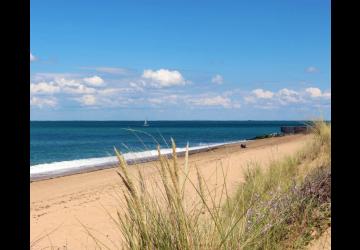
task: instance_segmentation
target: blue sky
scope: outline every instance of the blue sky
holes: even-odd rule
[[[309,119],[320,116],[330,120],[331,91],[330,58],[330,1],[321,0],[281,1],[189,1],[182,0],[94,1],[49,1],[31,0],[31,77],[30,81],[31,103],[31,120],[141,120],[146,117],[150,120],[197,119],[220,120],[284,120]]]

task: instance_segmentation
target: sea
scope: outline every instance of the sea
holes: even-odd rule
[[[200,150],[226,144],[246,141],[261,135],[280,132],[280,126],[289,126],[304,125],[308,121],[148,121],[148,126],[144,126],[144,121],[30,121],[30,178],[39,179],[76,172],[80,172],[111,164],[116,162],[114,148],[124,154],[126,160],[142,160],[156,157],[157,153],[156,148],[158,144],[162,150],[162,153],[167,154],[171,153],[171,138],[175,141],[179,152],[185,151],[186,144],[190,150]]]

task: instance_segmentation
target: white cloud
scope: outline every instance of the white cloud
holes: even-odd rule
[[[95,74],[88,77],[83,75],[50,73],[39,74],[35,74],[30,85],[32,106],[56,106],[58,100],[51,98],[42,98],[58,94],[59,101],[75,100],[83,106],[109,108],[112,107],[129,107],[129,105],[137,107],[165,108],[163,107],[190,108],[212,107],[221,108],[239,108],[243,105],[249,105],[253,108],[266,109],[271,109],[280,108],[286,105],[305,105],[311,105],[308,107],[313,107],[318,104],[325,105],[331,97],[330,91],[323,92],[318,88],[314,87],[298,90],[294,90],[285,88],[278,90],[270,90],[260,88],[247,91],[236,89],[230,89],[221,93],[201,93],[199,88],[194,89],[182,88],[184,89],[163,88],[165,87],[188,84],[190,81],[184,79],[180,72],[163,69],[158,70],[145,70],[142,75],[121,77],[113,79],[105,84],[103,79]],[[219,84],[224,81],[220,75],[213,76],[213,83]]]
[[[98,93],[85,95],[79,97],[72,98],[81,104],[82,106],[95,107],[109,108],[120,107],[129,107],[129,105],[137,105],[141,102],[139,101],[141,100],[132,98],[133,97],[119,95],[110,97],[109,99],[109,96],[101,94],[97,92]]]
[[[59,92],[60,92],[60,87],[56,85],[53,82],[49,83],[45,82],[41,82],[36,84],[32,83],[30,85],[30,93],[33,94],[53,94]]]
[[[95,76],[87,78],[85,78],[83,79],[85,83],[86,83],[93,86],[102,86],[104,84],[104,80],[100,77],[95,75]]]
[[[329,92],[323,92],[318,88],[314,87],[310,87],[306,89],[305,88],[305,92],[311,96],[313,98],[321,98],[330,99],[331,97],[331,92],[327,91]]]
[[[173,71],[165,69],[160,69],[156,71],[151,70],[147,69],[149,70],[144,70],[142,77],[144,78],[152,81],[152,86],[160,88],[174,86],[180,85],[184,85],[186,83],[183,77],[180,72],[175,70]]]
[[[69,87],[65,87],[63,88],[63,92],[71,94],[94,94],[96,91],[96,89],[87,87],[86,86],[82,84],[77,84],[79,85]]]
[[[244,96],[244,101],[246,104],[253,105],[253,107],[263,109],[271,109],[278,108],[282,106],[293,105],[297,104],[308,105],[313,106],[331,98],[331,92],[323,92],[318,88],[312,87],[304,90],[298,91],[286,88],[281,89],[274,93],[260,89],[253,90],[250,95]]]
[[[36,60],[37,59],[30,51],[30,62],[32,62]]]
[[[117,94],[131,91],[131,89],[123,88],[107,88],[99,90],[96,92],[101,95],[108,96],[116,95]]]
[[[278,100],[280,103],[284,105],[288,103],[295,103],[303,101],[299,93],[293,90],[290,90],[286,88],[282,88],[284,89],[279,90],[277,94]]]
[[[221,95],[212,95],[209,93],[202,93],[204,94],[190,95],[186,94],[182,95],[174,94],[156,95],[156,96],[153,95],[145,100],[148,103],[157,107],[162,106],[160,107],[165,107],[171,105],[177,105],[183,108],[186,106],[191,108],[200,107],[212,107],[235,108],[240,108],[241,106],[239,102],[234,102],[228,97]]]
[[[60,96],[64,101],[70,95],[75,95],[71,99],[75,100],[85,106],[97,106],[110,107],[124,105],[130,103],[131,97],[126,95],[134,93],[137,91],[129,86],[120,88],[118,87],[109,87],[105,88],[101,83],[104,81],[96,76],[88,78],[83,78],[79,76],[74,78],[69,78],[65,77],[61,74],[46,74],[34,79],[47,79],[39,81],[36,83],[30,83],[31,96],[37,98],[42,95],[64,94]],[[51,99],[48,103],[39,99],[33,99],[31,103],[38,105],[51,105]],[[95,88],[87,85],[95,85],[102,85]]]
[[[31,97],[30,101],[30,105],[32,106],[36,106],[40,108],[42,108],[46,106],[51,107],[55,107],[57,104],[57,99],[55,98],[47,98]]]
[[[129,83],[130,87],[134,89],[136,91],[138,91],[143,92],[144,90],[145,85],[146,87],[146,82],[142,80],[141,80],[137,82],[131,82]]]
[[[256,89],[251,92],[258,98],[265,99],[271,99],[274,95],[274,93],[270,91],[266,91],[262,89]]]
[[[89,87],[88,87],[81,83],[80,82],[79,80],[62,78],[56,78],[53,80],[48,82],[44,81],[36,83],[31,83],[30,86],[30,93],[33,94],[53,94],[63,92],[61,93],[78,94],[92,94],[96,92],[96,89]]]
[[[86,106],[93,106],[97,104],[97,98],[93,95],[85,95],[80,98],[77,98],[78,101],[82,104]]]
[[[285,88],[281,89],[278,91],[278,93],[281,97],[282,96],[287,96],[298,95],[298,92],[296,91]]]
[[[218,74],[214,76],[211,80],[212,83],[219,84],[223,84],[223,77],[220,75]]]
[[[79,80],[72,79],[60,78],[56,78],[58,77],[54,78],[55,83],[59,86],[63,88],[64,87],[77,87],[81,85],[82,85]]]
[[[276,102],[281,104],[284,105],[291,102],[291,103],[295,103],[300,101],[301,99],[298,92],[285,88],[284,88],[275,93],[270,91],[269,91],[261,89],[256,89],[252,91],[252,95],[244,97],[246,103],[250,104],[259,102],[259,100],[265,100],[262,102],[265,106],[264,101],[267,101],[266,106],[271,106]]]
[[[322,91],[318,88],[311,87],[304,90],[312,97],[321,97],[322,95]]]
[[[308,67],[304,70],[308,73],[315,73],[319,72],[319,69],[313,66],[309,66],[311,67]]]
[[[199,98],[195,98],[191,100],[191,103],[197,106],[222,106],[226,108],[232,107],[231,106],[231,100],[228,98],[220,96],[217,96],[213,97],[209,97]]]

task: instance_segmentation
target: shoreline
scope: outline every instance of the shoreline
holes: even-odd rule
[[[56,178],[72,175],[96,171],[116,167],[118,161],[116,156],[108,156],[106,157],[98,157],[83,159],[47,163],[30,166],[30,182],[32,182]],[[215,143],[199,146],[189,147],[189,155],[214,150],[220,147],[224,147],[234,145],[239,145],[243,143],[249,144],[254,141],[277,137],[288,136],[292,134],[285,134],[274,133],[270,134],[266,134],[247,139],[219,143]],[[158,158],[158,154],[157,150],[147,150],[145,151],[124,153],[123,155],[128,165],[134,165],[143,163],[156,161]],[[160,150],[162,156],[172,157],[172,148],[164,148]],[[177,148],[177,156],[180,157],[185,154],[186,148]]]
[[[65,161],[35,165],[30,167],[30,182],[32,182],[50,179],[84,173],[107,169],[116,167],[118,161],[116,156],[111,156],[107,157],[100,157],[84,159]],[[157,150],[146,150],[148,151],[132,152],[123,154],[128,165],[133,165],[156,161],[158,158],[158,154]],[[216,143],[200,146],[189,147],[189,155],[205,152],[218,149],[219,147],[234,146],[244,143],[251,143],[252,139],[247,140],[243,140],[220,143]],[[162,156],[172,157],[172,148],[164,148],[160,150]],[[177,156],[181,157],[185,155],[186,148],[177,148]]]

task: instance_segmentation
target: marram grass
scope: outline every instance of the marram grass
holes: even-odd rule
[[[176,156],[176,143],[172,140],[173,157],[169,159],[161,155],[158,147],[159,163],[157,167],[160,178],[160,185],[156,186],[157,192],[151,192],[139,169],[137,177],[131,176],[126,162],[121,154],[115,150],[119,160],[119,172],[120,180],[124,185],[123,196],[126,202],[124,207],[119,208],[118,217],[114,218],[120,230],[125,249],[257,249],[302,249],[331,225],[330,217],[331,199],[330,193],[331,173],[330,167],[331,163],[331,125],[318,121],[312,124],[312,140],[304,149],[290,157],[272,162],[269,168],[263,170],[256,164],[249,165],[245,177],[245,181],[239,185],[234,196],[228,197],[226,182],[226,171],[223,171],[223,182],[220,195],[213,192],[204,179],[199,169],[196,169],[197,181],[195,182],[188,178],[189,172],[188,150],[185,155],[185,164],[180,165]],[[189,185],[194,190],[199,202],[192,204],[186,204],[185,197],[185,185]]]

